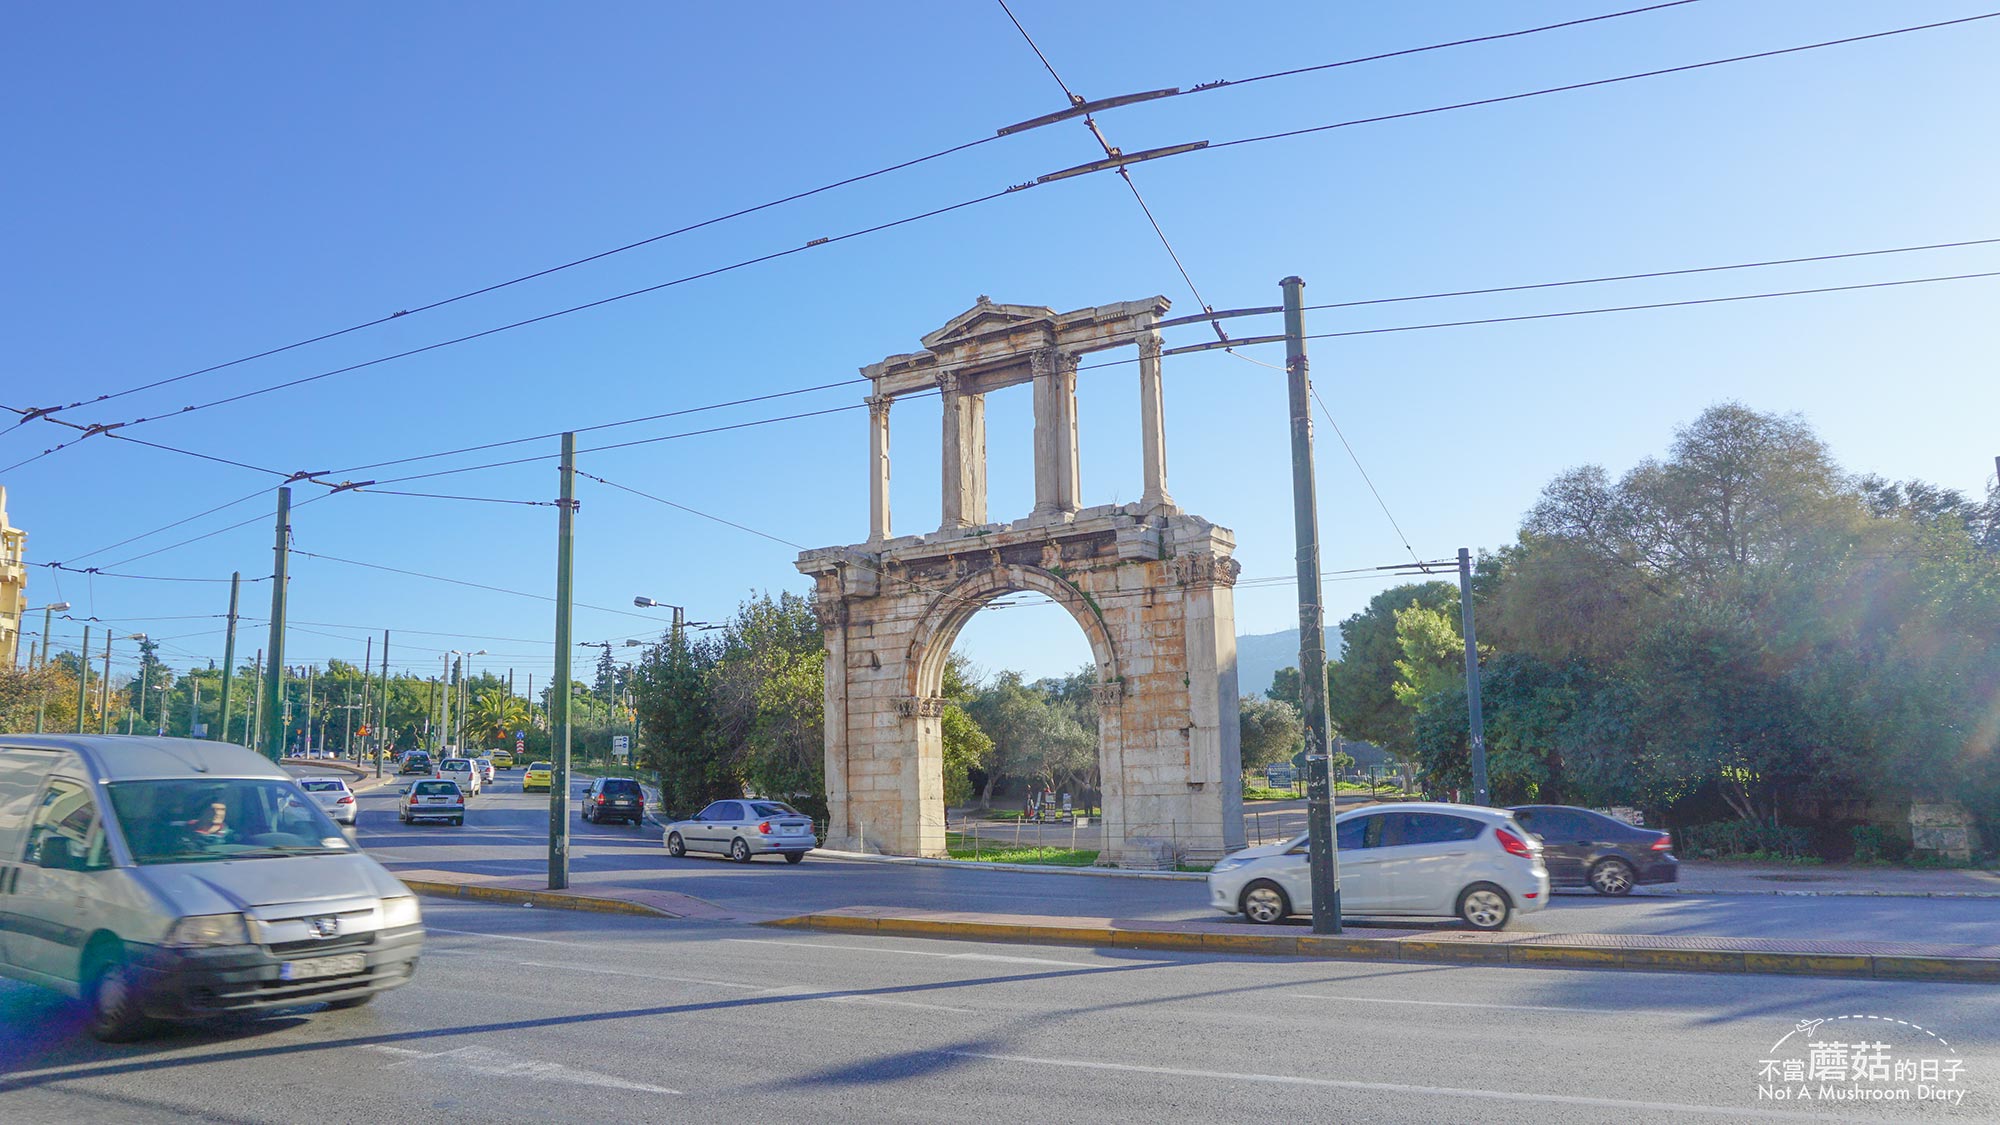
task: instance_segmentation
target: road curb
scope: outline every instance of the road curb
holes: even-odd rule
[[[402,879],[403,884],[418,894],[586,912],[635,915],[678,920],[680,915],[626,900],[555,891],[537,891],[420,880]]]
[[[1177,881],[1205,881],[1208,874],[1200,872],[1158,872],[1089,867],[1073,867],[887,855],[818,848],[811,854],[846,860],[894,865],[944,867],[972,870],[989,870],[1049,874]]]
[[[1681,943],[1625,939],[1594,944],[1568,937],[1544,942],[1531,937],[1437,934],[1371,936],[1217,932],[1213,930],[1139,928],[1115,923],[1053,920],[1047,926],[1029,918],[994,921],[896,916],[856,912],[822,912],[769,921],[764,925],[842,933],[901,936],[1040,945],[1069,945],[1301,957],[1321,960],[1447,964],[1468,966],[1599,969],[1951,982],[2000,982],[2000,957],[1934,956],[1716,948],[1728,939],[1691,939]]]

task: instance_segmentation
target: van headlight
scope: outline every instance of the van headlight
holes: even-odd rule
[[[179,919],[168,932],[164,944],[173,947],[207,947],[251,944],[245,917],[238,913],[186,917]]]
[[[385,929],[401,928],[421,924],[421,915],[417,898],[413,896],[398,896],[384,899],[381,905],[381,927]]]

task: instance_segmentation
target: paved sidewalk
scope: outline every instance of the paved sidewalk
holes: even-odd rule
[[[1917,869],[1891,866],[1851,867],[1843,865],[1768,865],[1707,861],[1682,861],[1678,883],[1668,886],[1639,888],[1639,893],[1713,894],[1840,895],[1910,897],[1965,897],[2000,898],[2000,872],[1968,869]]]
[[[2000,944],[1970,945],[1906,942],[1430,930],[1354,925],[1341,935],[1316,935],[1298,926],[1252,926],[1245,923],[932,911],[890,907],[854,907],[795,915],[745,913],[676,892],[595,882],[585,890],[549,891],[542,877],[476,875],[440,870],[404,869],[397,875],[420,894],[589,912],[634,914],[699,923],[756,924],[837,932],[980,941],[1289,956],[1335,960],[1724,973],[1782,974],[1845,978],[2000,983]]]

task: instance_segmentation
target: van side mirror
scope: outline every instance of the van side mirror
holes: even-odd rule
[[[81,866],[79,858],[70,851],[70,841],[65,837],[52,835],[44,838],[40,844],[38,864],[42,869],[57,870],[79,870]]]

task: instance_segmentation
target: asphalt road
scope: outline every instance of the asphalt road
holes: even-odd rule
[[[1808,1054],[1800,1034],[1777,1046],[1801,1020],[1873,1016],[1821,1026],[1816,1042],[1888,1041],[1894,1059],[1958,1059],[1964,1103],[1824,1107],[1876,1120],[1994,1120],[2000,1104],[2000,994],[1981,986],[1433,966],[1390,966],[853,937],[462,903],[426,903],[429,944],[415,981],[364,1008],[177,1029],[152,1042],[112,1047],[89,1040],[71,1003],[31,987],[0,981],[0,1118],[8,1122],[617,1121],[1387,1121],[1679,1122],[1688,1119],[1830,1119],[1819,1104],[1758,1100],[1760,1060]]]
[[[587,825],[572,813],[572,886],[582,891],[599,882],[676,891],[751,915],[776,915],[866,905],[1024,914],[1106,916],[1130,919],[1221,919],[1208,905],[1203,882],[899,866],[815,857],[794,868],[772,858],[745,867],[715,858],[666,856],[656,826]],[[2000,899],[1645,895],[1612,900],[1584,892],[1559,894],[1542,912],[1518,917],[1514,927],[1533,932],[1778,937],[1988,944],[2000,934]],[[392,869],[430,868],[502,875],[545,872],[548,802],[543,794],[521,795],[517,771],[471,802],[466,826],[400,826],[395,817],[395,787],[362,795],[358,824],[362,846]]]

